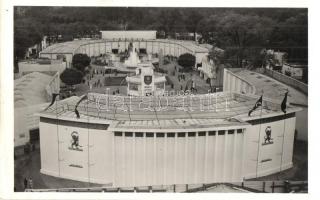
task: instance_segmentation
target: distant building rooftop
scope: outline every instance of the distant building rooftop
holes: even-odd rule
[[[52,77],[48,75],[42,73],[36,72],[32,72],[14,81],[14,104],[15,108],[27,106],[44,103],[48,101],[46,91],[46,87],[50,82],[52,79]]]
[[[62,53],[69,54],[73,54],[77,48],[78,48],[82,45],[92,43],[106,42],[110,41],[110,42],[115,40],[76,40],[72,41],[60,43],[59,43],[52,45],[43,50],[41,53],[46,54],[57,54],[59,53],[64,54]],[[205,47],[197,45],[195,42],[191,41],[172,40],[162,39],[154,39],[156,40],[151,40],[149,41],[165,42],[178,44],[183,46],[197,53],[197,52],[202,53],[209,52],[209,50]],[[149,40],[145,40],[143,41],[147,41]]]
[[[288,97],[288,102],[305,105],[308,105],[308,98],[306,95],[291,87],[274,79],[256,72],[251,71],[241,68],[228,68],[227,70],[231,71],[233,74],[245,80],[256,88],[256,95],[261,95],[263,91],[264,96],[275,100],[279,102],[281,102],[287,89],[289,90]]]

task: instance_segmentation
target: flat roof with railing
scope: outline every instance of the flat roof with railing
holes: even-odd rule
[[[199,95],[165,96],[151,97],[137,97],[110,95],[91,93],[88,94],[88,99],[82,101],[77,108],[81,118],[77,118],[75,111],[75,106],[80,98],[73,98],[69,101],[64,100],[64,103],[57,102],[48,109],[40,113],[41,117],[65,120],[70,120],[94,123],[105,123],[114,121],[118,122],[115,128],[135,128],[139,129],[144,128],[152,128],[167,129],[174,128],[185,129],[228,126],[237,126],[249,124],[245,121],[258,119],[261,117],[271,117],[284,115],[280,108],[280,102],[274,102],[268,99],[263,100],[263,109],[257,108],[249,118],[248,113],[251,108],[252,109],[258,98],[257,96],[251,96],[235,93],[222,93]],[[295,112],[301,109],[288,105],[287,108],[287,114]]]

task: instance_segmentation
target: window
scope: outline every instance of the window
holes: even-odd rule
[[[185,133],[178,133],[178,137],[185,137]]]
[[[237,133],[243,133],[243,129],[237,129]]]
[[[225,134],[225,130],[219,130],[218,133],[218,135],[224,135]]]
[[[154,137],[154,133],[146,133],[146,137]]]
[[[233,130],[228,130],[228,134],[234,134],[235,131]]]
[[[115,132],[115,136],[122,136],[122,132]]]
[[[188,135],[188,137],[195,137],[195,132],[189,132]]]
[[[156,137],[164,137],[164,133],[156,133]]]
[[[135,135],[135,137],[143,137],[143,133],[141,132],[136,132]]]
[[[203,132],[198,132],[198,136],[205,136],[206,134],[206,132],[202,131]]]
[[[132,137],[133,135],[133,133],[131,132],[125,132],[125,136],[128,137]]]
[[[209,136],[215,136],[216,135],[216,131],[209,131]]]
[[[175,137],[175,133],[167,133],[167,137]]]

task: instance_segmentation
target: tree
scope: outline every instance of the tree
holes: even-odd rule
[[[60,78],[65,84],[71,86],[76,84],[80,84],[84,75],[82,72],[76,69],[72,68],[67,68],[61,73]]]
[[[91,59],[89,58],[87,54],[75,54],[72,59],[72,63],[73,67],[82,72],[84,72],[86,67],[90,65]]]
[[[191,54],[187,53],[180,55],[178,59],[178,64],[183,67],[187,71],[191,70],[194,65],[195,67],[195,56]]]
[[[187,17],[185,22],[187,30],[193,33],[194,36],[194,40],[196,40],[196,31],[197,33],[199,23],[203,17],[200,13],[200,12],[196,10],[192,10],[188,12]]]
[[[220,35],[219,37],[223,42],[222,48],[225,49],[226,53],[225,55],[229,62],[239,67],[242,67],[242,61],[247,60],[251,62],[255,59],[260,52],[263,47],[267,45],[268,39],[272,30],[274,22],[273,20],[267,17],[262,17],[255,15],[240,14],[233,12],[229,12],[222,16],[217,25],[219,28]]]

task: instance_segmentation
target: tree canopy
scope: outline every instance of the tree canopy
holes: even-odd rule
[[[89,56],[86,54],[75,54],[72,59],[72,66],[78,70],[82,72],[85,72],[85,68],[90,65],[91,60]]]
[[[71,86],[76,84],[80,84],[84,75],[82,72],[76,69],[72,68],[67,68],[60,74],[60,78],[66,85],[70,85]]]
[[[180,55],[178,59],[178,64],[183,67],[184,67],[184,69],[188,71],[189,70],[191,70],[194,65],[195,67],[195,56],[191,55],[193,54],[186,53],[181,55]]]
[[[308,10],[304,8],[158,8],[136,7],[30,7],[16,6],[14,9],[14,38],[15,56],[21,58],[27,48],[40,41],[43,35],[69,35],[73,37],[83,37],[98,34],[100,30],[157,30],[159,37],[169,37],[174,38],[177,33],[199,33],[202,35],[201,42],[211,44],[226,50],[225,54],[225,58],[234,65],[238,66],[242,66],[242,60],[248,60],[254,64],[259,57],[257,54],[264,48],[268,48],[288,52],[288,61],[307,63],[308,53]]]

